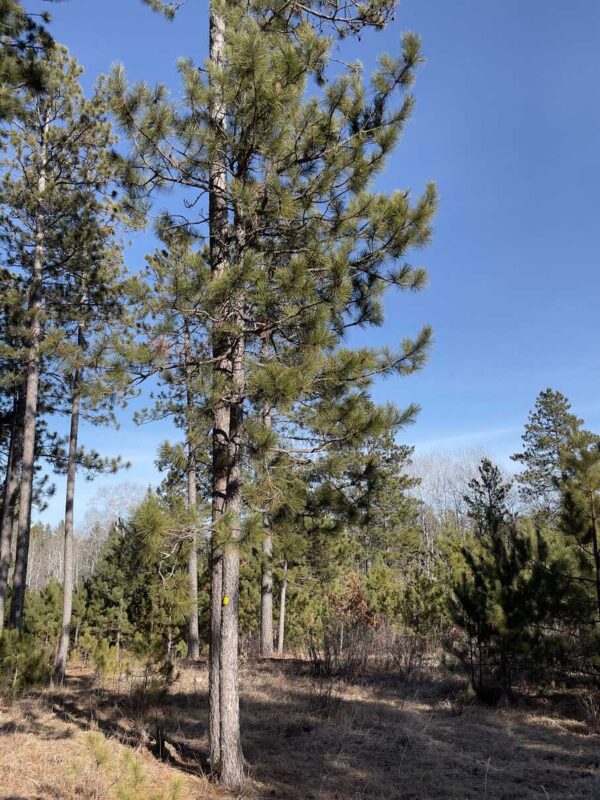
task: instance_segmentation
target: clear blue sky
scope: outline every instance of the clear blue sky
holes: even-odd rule
[[[375,398],[403,404],[415,400],[423,406],[420,419],[403,437],[418,450],[482,448],[508,466],[508,455],[518,448],[521,429],[538,391],[550,385],[566,394],[591,428],[600,430],[599,366],[600,362],[599,181],[600,177],[600,3],[594,0],[405,0],[387,32],[367,35],[353,50],[346,46],[344,56],[372,65],[378,51],[395,51],[402,31],[410,28],[422,36],[427,63],[417,75],[417,110],[381,184],[385,189],[410,187],[417,193],[430,178],[438,183],[441,203],[432,246],[415,259],[430,271],[431,286],[419,296],[389,296],[387,323],[374,334],[363,334],[368,342],[394,344],[426,322],[434,326],[435,344],[429,364],[420,375],[378,384]],[[176,22],[168,23],[135,0],[75,0],[51,7],[37,0],[27,7],[52,9],[52,31],[84,65],[86,88],[115,62],[123,62],[131,80],[164,81],[178,92],[175,61],[181,55],[204,60],[207,46],[206,0],[189,0]],[[126,480],[146,484],[157,480],[153,464],[157,444],[171,432],[164,424],[135,428],[129,411],[123,415],[120,432],[83,429],[84,442],[111,454],[120,453],[134,463],[132,469],[112,482]],[[127,255],[130,268],[137,269],[154,245],[151,233],[136,236]],[[55,523],[62,516],[62,481],[44,519]],[[80,520],[94,488],[82,483],[75,515]]]

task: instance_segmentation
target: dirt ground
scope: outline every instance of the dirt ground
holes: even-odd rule
[[[312,678],[305,664],[292,661],[274,661],[259,665],[244,665],[241,676],[243,741],[249,776],[244,799],[285,798],[292,800],[467,800],[471,798],[543,800],[598,800],[600,796],[600,736],[593,733],[582,696],[562,691],[521,697],[514,707],[491,710],[465,700],[464,686],[459,678],[434,678],[406,683],[389,676],[372,677],[358,686]],[[100,686],[86,670],[72,670],[67,687],[0,706],[0,799],[7,800],[195,800],[232,797],[206,778],[207,675],[204,666],[183,669],[176,683],[163,696],[133,693],[126,682],[106,681]]]

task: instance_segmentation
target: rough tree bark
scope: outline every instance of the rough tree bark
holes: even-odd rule
[[[222,404],[214,409],[213,432],[213,471],[212,536],[210,562],[211,570],[211,626],[209,660],[209,758],[212,769],[218,773],[221,757],[220,743],[221,735],[220,692],[220,661],[222,592],[222,549],[218,540],[217,527],[224,513],[227,490],[227,448],[222,445],[229,439],[230,416],[228,407]]]
[[[263,519],[264,538],[263,543],[263,560],[261,574],[261,615],[260,638],[260,654],[262,658],[271,658],[273,654],[273,573],[272,568],[273,546],[273,538],[268,514],[264,514]],[[264,428],[271,428],[272,420],[270,409],[264,408],[262,416]]]
[[[189,373],[191,354],[189,328],[186,320],[185,327],[185,362],[186,388],[186,400],[188,416],[187,427],[187,445],[188,451],[187,474],[187,492],[188,510],[195,517],[197,506],[197,484],[194,430],[192,418],[193,408],[193,396]],[[193,660],[198,660],[200,655],[199,642],[198,595],[198,580],[197,531],[194,517],[190,537],[190,547],[188,559],[188,568],[190,603],[191,607],[188,622],[188,657]]]
[[[261,578],[261,628],[260,653],[262,658],[271,658],[273,654],[273,576],[272,567],[273,545],[272,533],[267,521],[264,527],[263,554],[263,562]]]
[[[245,780],[239,721],[238,654],[239,541],[241,531],[242,480],[241,457],[244,386],[244,339],[241,332],[232,333],[241,316],[239,309],[231,315],[220,319],[218,314],[212,330],[213,365],[213,491],[212,510],[213,542],[211,556],[211,647],[209,661],[209,756],[212,768],[226,787],[236,792],[242,789]],[[216,279],[222,275],[226,267],[230,231],[227,196],[226,128],[226,111],[224,99],[217,90],[209,110],[210,120],[216,142],[212,156],[209,192],[209,225],[211,270]],[[216,68],[223,63],[225,48],[225,20],[218,1],[210,4],[210,33],[209,58]]]
[[[54,669],[54,680],[59,683],[63,683],[69,652],[74,583],[73,546],[74,524],[74,505],[80,408],[80,391],[81,371],[77,368],[73,374],[72,387],[71,414],[67,472],[64,537],[63,586],[63,601],[61,633],[56,653]],[[80,325],[78,331],[78,343],[81,348],[83,344],[83,333]]]
[[[230,424],[227,497],[228,524],[222,554],[222,593],[220,659],[220,751],[221,755],[220,776],[222,783],[236,792],[243,787],[245,776],[240,734],[238,673],[238,617],[240,560],[239,555],[239,540],[241,535],[242,483],[241,455],[242,451],[243,401],[244,373],[243,369],[244,347],[244,338],[240,335],[235,343],[232,361],[232,371],[234,396],[230,414]]]
[[[24,424],[23,422],[23,448],[16,551],[13,578],[13,594],[9,622],[10,626],[22,632],[28,560],[33,489],[37,412],[38,402],[41,336],[42,330],[42,289],[43,265],[45,254],[45,237],[42,204],[46,186],[46,143],[48,123],[44,121],[40,127],[39,170],[37,184],[37,195],[38,209],[36,216],[32,279],[30,290],[29,310],[31,317],[31,328],[26,367]]]
[[[23,414],[24,410],[23,397],[20,392],[15,396],[13,410],[9,450],[7,462],[3,497],[2,514],[0,522],[0,634],[3,632],[6,598],[11,560],[14,520],[18,495],[22,455]]]
[[[212,432],[212,513],[211,574],[211,627],[209,661],[209,758],[212,770],[216,773],[220,772],[221,757],[220,660],[223,569],[222,552],[217,534],[218,526],[225,511],[228,485],[228,452],[230,432],[230,406],[219,394],[221,381],[226,381],[230,373],[230,358],[218,325],[213,325],[212,342],[214,365],[214,387]],[[209,226],[211,270],[216,279],[223,273],[225,266],[228,219],[226,199],[227,177],[223,151],[216,147],[210,170],[209,205]],[[224,55],[225,19],[217,10],[216,4],[211,2],[209,14],[209,57],[213,64],[221,65]],[[225,138],[225,108],[223,98],[217,94],[209,110],[213,129],[217,138]]]
[[[287,586],[288,585],[287,574],[288,566],[286,561],[284,564],[284,576],[281,583],[280,592],[279,617],[278,624],[278,638],[277,651],[279,655],[283,655],[284,647],[285,623],[286,604]]]

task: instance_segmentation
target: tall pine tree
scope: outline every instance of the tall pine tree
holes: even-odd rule
[[[374,190],[374,183],[414,107],[410,87],[421,57],[418,37],[406,34],[399,57],[383,56],[370,82],[364,81],[358,64],[340,73],[327,30],[354,36],[367,26],[383,27],[395,5],[385,0],[366,3],[306,3],[224,2],[211,3],[209,57],[205,70],[186,60],[179,65],[184,84],[184,104],[171,101],[163,88],[127,87],[122,70],[112,76],[115,109],[133,142],[130,180],[144,193],[150,184],[181,187],[190,193],[186,213],[172,220],[205,241],[211,277],[200,313],[207,319],[211,354],[202,362],[211,379],[209,402],[212,419],[213,534],[210,681],[210,761],[225,785],[237,790],[245,780],[239,728],[238,669],[238,597],[244,453],[247,447],[279,450],[276,431],[269,437],[256,426],[244,426],[249,408],[267,407],[292,416],[296,429],[313,431],[323,448],[356,441],[380,429],[386,417],[368,404],[368,390],[376,376],[408,373],[422,365],[430,338],[429,328],[392,350],[343,349],[343,339],[349,328],[382,323],[385,288],[421,289],[426,273],[404,262],[407,250],[427,244],[436,201],[433,185],[414,204],[407,189],[387,195]]]
[[[523,469],[516,478],[521,488],[521,496],[535,511],[547,516],[555,515],[560,504],[558,485],[561,474],[561,456],[569,447],[573,437],[581,427],[583,421],[573,414],[568,399],[558,391],[549,388],[539,393],[535,406],[529,417],[523,436],[523,452],[513,455],[512,459],[522,465]]]
[[[574,436],[569,450],[563,452],[561,460],[562,471],[562,479],[560,483],[561,499],[560,530],[577,544],[581,555],[581,573],[576,579],[583,583],[592,584],[594,588],[596,613],[590,615],[590,619],[600,620],[600,439],[596,436],[584,431]]]
[[[95,302],[100,321],[99,299],[107,285],[102,276],[108,275],[114,263],[114,253],[108,259],[103,249],[117,218],[116,204],[108,191],[104,199],[101,195],[115,176],[117,167],[110,155],[113,139],[102,99],[85,101],[78,81],[82,70],[63,48],[57,46],[41,62],[45,85],[43,94],[24,87],[19,109],[6,131],[9,149],[2,163],[3,174],[0,189],[0,234],[15,288],[14,301],[21,304],[15,315],[16,328],[4,355],[11,360],[22,394],[23,413],[15,431],[20,471],[17,539],[10,624],[22,630],[35,464],[39,451],[38,430],[42,411],[49,406],[59,411],[64,388],[53,376],[81,352],[85,306]],[[66,367],[71,378],[78,366]],[[77,330],[70,341],[73,324]],[[48,391],[55,400],[50,404]]]

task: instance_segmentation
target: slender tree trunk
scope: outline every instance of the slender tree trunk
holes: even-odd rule
[[[168,635],[167,646],[167,655],[169,660],[171,660],[172,647],[173,641],[173,634],[172,621],[169,617]]]
[[[73,391],[71,405],[71,416],[68,457],[65,511],[64,538],[63,589],[63,601],[61,633],[55,659],[54,674],[55,681],[60,683],[64,681],[66,666],[68,660],[71,626],[74,583],[73,546],[74,520],[74,505],[80,408],[80,371],[76,369],[73,378]],[[82,346],[82,333],[80,325],[78,336],[78,345]]]
[[[591,514],[591,524],[592,544],[595,569],[595,582],[599,619],[600,617],[600,553],[598,541],[598,527],[595,492],[593,490],[590,494]]]
[[[36,216],[35,241],[29,310],[31,315],[31,330],[26,369],[24,423],[23,427],[23,448],[16,556],[13,577],[13,593],[9,623],[21,633],[23,624],[30,532],[35,453],[36,429],[39,383],[41,333],[43,264],[45,255],[45,240],[43,214],[41,208],[42,199],[46,188],[46,145],[47,121],[40,129],[39,172],[37,190],[39,209]]]
[[[224,319],[214,323],[212,334],[214,365],[215,404],[213,410],[213,505],[212,509],[213,541],[211,556],[211,650],[209,662],[209,756],[212,768],[218,773],[223,784],[235,792],[244,785],[244,763],[241,748],[239,719],[238,658],[239,541],[241,520],[241,444],[243,414],[243,369],[244,341],[241,337],[236,341],[231,333],[223,330]],[[217,92],[209,110],[216,143],[211,159],[209,202],[209,223],[211,270],[216,279],[223,274],[226,264],[229,228],[227,198],[226,129],[226,111],[223,97]],[[212,2],[210,9],[210,61],[217,67],[223,62],[225,46],[225,17],[219,12],[219,2]]]
[[[6,598],[12,551],[12,544],[14,521],[18,493],[22,454],[23,414],[23,399],[21,393],[15,396],[10,441],[3,498],[2,513],[0,524],[0,635],[2,632],[4,624]]]
[[[263,518],[264,537],[263,542],[263,559],[261,577],[261,603],[260,652],[261,658],[271,658],[273,654],[273,570],[272,566],[273,550],[273,539],[269,516],[265,514]],[[272,421],[270,409],[265,409],[262,414],[264,428],[270,428]]]
[[[221,620],[223,604],[223,553],[219,538],[219,525],[225,510],[228,487],[228,455],[231,415],[229,402],[215,399],[213,410],[212,454],[212,493],[211,594],[211,627],[209,661],[209,759],[214,772],[219,774],[221,762],[221,698],[220,675],[221,651]],[[209,225],[211,270],[216,279],[221,276],[225,268],[228,217],[226,199],[227,177],[223,148],[216,147],[212,159],[210,174],[209,207]],[[230,355],[218,322],[212,329],[212,343],[214,362],[214,381],[216,393],[222,392],[221,383],[229,379],[231,371]],[[211,2],[209,23],[210,31],[209,58],[216,67],[222,63],[224,54],[225,18],[217,11],[217,4]],[[217,92],[209,110],[213,128],[217,139],[224,139],[226,125],[224,100]]]
[[[13,580],[15,556],[16,556],[16,545],[18,529],[18,514],[19,510],[18,495],[15,501],[14,512],[12,521],[11,544],[11,561],[9,571],[8,584],[11,585]],[[23,425],[21,424],[20,428],[21,446],[22,447]],[[22,468],[22,450],[21,453],[21,459],[20,470]],[[19,469],[19,484],[20,482],[20,471]]]
[[[27,369],[25,416],[23,432],[23,450],[20,497],[17,533],[17,541],[13,579],[13,592],[9,622],[10,626],[22,633],[28,561],[29,557],[29,547],[35,451],[35,441],[39,379],[39,325],[35,324],[32,333],[36,342],[36,347],[30,349],[30,362]]]
[[[120,663],[120,657],[121,635],[121,613],[119,609],[119,613],[118,626],[116,640],[116,661],[117,667]]]
[[[190,601],[191,609],[188,621],[188,657],[193,660],[198,660],[200,655],[199,644],[198,592],[198,558],[197,553],[198,547],[196,526],[194,522],[191,532],[190,539],[190,549],[188,559],[188,568]],[[190,490],[190,477],[188,473],[188,504],[190,509],[196,509],[195,488],[196,477],[194,468],[193,481],[194,487],[193,494],[194,498],[192,502],[190,496],[192,493]]]
[[[236,792],[244,786],[244,762],[241,745],[240,730],[238,672],[238,621],[240,560],[239,555],[239,541],[241,534],[242,486],[241,452],[243,415],[243,394],[244,376],[243,372],[244,340],[239,336],[234,349],[232,370],[235,399],[231,408],[230,425],[227,500],[228,528],[222,554],[222,596],[220,658],[220,685],[221,751],[220,778],[224,785]]]
[[[216,473],[213,480],[214,492],[212,519],[213,529],[210,558],[211,580],[210,605],[210,646],[208,660],[208,715],[209,759],[212,771],[218,773],[221,762],[221,730],[220,689],[221,611],[223,599],[223,568],[222,553],[216,528],[223,514],[224,496],[227,489],[227,477]],[[218,496],[223,498],[222,504],[215,503]],[[217,447],[213,443],[213,451],[217,451]]]
[[[200,655],[199,644],[198,593],[198,577],[197,532],[195,515],[197,507],[197,488],[196,463],[193,420],[193,396],[189,374],[191,353],[190,346],[189,326],[186,319],[185,326],[185,361],[186,391],[186,401],[188,418],[187,423],[187,445],[188,449],[187,478],[188,510],[193,517],[188,560],[188,569],[190,600],[190,615],[188,621],[188,657],[193,660],[198,660]]]
[[[285,621],[286,607],[287,583],[288,585],[287,574],[288,566],[286,561],[284,564],[284,576],[281,583],[280,592],[279,614],[278,627],[278,638],[277,651],[279,655],[283,655],[284,647]]]
[[[261,580],[261,630],[260,653],[262,658],[271,658],[273,654],[273,576],[272,567],[273,545],[272,533],[267,521],[265,525],[263,545],[263,562]]]

